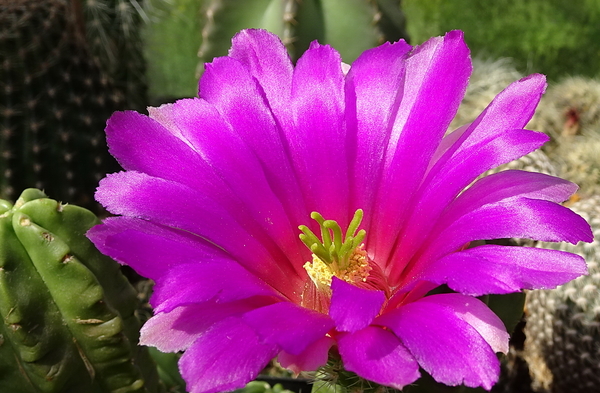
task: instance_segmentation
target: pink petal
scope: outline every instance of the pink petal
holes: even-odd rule
[[[317,211],[327,218],[343,223],[349,223],[348,210],[348,165],[346,153],[346,132],[344,120],[344,77],[342,72],[340,54],[328,46],[321,46],[314,42],[298,61],[294,71],[292,83],[292,100],[290,109],[294,116],[294,128],[285,129],[290,148],[290,152],[309,210]]]
[[[577,255],[560,251],[533,248],[484,245],[448,255],[434,262],[423,272],[419,279],[426,280],[439,284],[447,284],[451,289],[464,294],[475,296],[480,296],[486,294],[503,294],[517,292],[523,289],[551,289],[556,287],[587,273],[585,260]]]
[[[228,122],[231,127],[247,145],[261,163],[267,180],[271,186],[273,191],[284,204],[293,224],[298,225],[305,222],[310,213],[305,204],[298,181],[295,176],[288,152],[288,146],[283,136],[282,125],[277,122],[271,110],[267,105],[267,98],[262,88],[242,62],[229,57],[215,58],[212,63],[206,65],[206,69],[200,81],[200,96],[213,105]],[[286,102],[282,105],[287,105],[289,110],[290,103]]]
[[[289,302],[280,302],[250,312],[244,315],[244,322],[253,328],[265,343],[274,344],[293,355],[298,355],[303,352],[306,348],[324,336],[333,327],[333,323],[329,317],[325,315]]]
[[[379,313],[385,300],[385,296],[383,292],[361,288],[350,284],[334,276],[331,285],[332,292],[331,303],[329,313],[335,324],[336,330],[347,332],[355,332],[368,326]]]
[[[369,326],[354,333],[342,334],[338,340],[338,345],[345,369],[354,372],[361,377],[374,382],[399,389],[417,380],[420,376],[418,363],[395,335],[389,331],[373,326]]]
[[[284,255],[278,254],[277,248],[269,245],[271,241],[256,230],[254,222],[245,218],[239,218],[240,222],[230,215],[233,208],[227,209],[209,196],[178,183],[151,177],[143,173],[125,172],[110,175],[102,180],[95,197],[112,213],[126,215],[154,221],[191,232],[208,240],[230,253],[234,259],[251,272],[266,279],[270,285],[293,298],[297,298],[293,291],[301,279],[296,274],[292,266],[281,263],[287,261]],[[170,208],[175,200],[177,208]],[[243,212],[235,211],[236,215],[243,214]]]
[[[509,348],[509,340],[510,336],[500,318],[495,314],[481,301],[473,297],[450,293],[451,294],[444,294],[428,296],[419,300],[419,303],[435,303],[435,304],[449,307],[458,317],[462,319],[475,329],[490,346],[496,352],[507,353]]]
[[[107,122],[106,133],[110,152],[125,170],[143,172],[152,176],[169,180],[187,185],[194,188],[203,189],[210,186],[211,182],[222,183],[208,175],[212,172],[210,168],[195,151],[176,135],[172,134],[169,130],[153,119],[133,111],[115,112]],[[206,176],[196,176],[203,172]]]
[[[298,355],[293,355],[284,351],[280,352],[278,359],[279,363],[285,368],[287,368],[297,374],[303,371],[316,371],[319,367],[323,366],[327,363],[329,350],[335,344],[335,340],[327,335],[319,339],[308,346],[303,352]]]
[[[509,162],[535,150],[549,139],[545,134],[524,130],[506,130],[505,132],[473,145],[469,148],[460,150],[456,155],[447,161],[439,171],[433,171],[424,182],[422,191],[418,193],[417,202],[406,224],[396,248],[395,265],[390,274],[392,283],[397,282],[404,266],[422,244],[449,203],[457,197],[459,193],[484,172],[501,164]]]
[[[425,243],[439,245],[427,249],[422,257],[427,262],[457,250],[468,243],[475,240],[487,240],[516,237],[556,242],[565,241],[575,244],[580,241],[591,241],[593,237],[589,225],[584,219],[567,208],[552,202],[521,197],[516,197],[478,208],[454,220],[444,216],[440,221],[433,234]]]
[[[261,298],[253,298],[227,303],[219,303],[211,301],[200,304],[187,304],[166,312],[158,312],[144,324],[141,330],[140,344],[154,346],[164,352],[175,352],[187,349],[196,339],[200,335],[216,324],[231,317],[240,316],[249,311],[269,304],[269,299]]]
[[[223,258],[210,259],[201,262],[180,264],[172,268],[157,281],[151,300],[156,312],[167,312],[178,306],[191,303],[201,303],[211,300],[224,303],[258,296],[273,297],[273,302],[278,298],[283,301],[281,295],[259,278],[253,275],[234,261]]]
[[[375,322],[388,327],[396,334],[416,359],[421,367],[437,381],[453,387],[464,383],[468,387],[482,387],[489,391],[498,378],[500,370],[500,365],[495,353],[479,332],[448,306],[430,301],[419,301],[406,304],[397,309],[378,318]]]
[[[469,51],[464,42],[462,32],[454,31],[443,37],[433,38],[416,48],[407,59],[404,90],[394,123],[384,160],[384,171],[378,189],[378,194],[373,219],[377,226],[371,229],[367,244],[371,253],[375,255],[377,260],[387,261],[393,245],[407,213],[411,211],[411,198],[422,180],[430,160],[438,146],[463,97],[471,70]]]
[[[361,207],[366,213],[361,227],[370,228],[371,212],[377,189],[373,184],[374,180],[379,179],[383,166],[383,159],[397,109],[403,95],[406,58],[412,47],[403,41],[391,44],[387,43],[366,51],[354,61],[346,77],[345,92],[346,119],[348,138],[350,169],[352,173],[350,178],[351,212]]]
[[[458,197],[449,207],[445,219],[450,220],[455,220],[469,211],[516,197],[520,197],[544,200],[560,203],[566,200],[577,191],[577,185],[562,179],[544,174],[517,170],[507,170],[487,176],[478,180]]]
[[[264,30],[248,29],[240,32],[233,37],[232,46],[229,52],[229,56],[239,61],[248,68],[251,74],[258,82],[262,89],[275,116],[284,124],[289,123],[290,119],[288,103],[290,99],[293,70],[293,66],[286,49],[280,39],[276,35]]]
[[[102,253],[110,256],[119,262],[131,266],[142,276],[156,280],[161,277],[173,266],[192,261],[202,261],[217,258],[223,258],[226,254],[212,244],[190,233],[147,221],[130,217],[111,217],[104,220],[103,224],[94,227],[88,231],[87,236]]]
[[[214,326],[197,338],[193,345],[184,353],[179,362],[180,371],[187,384],[187,390],[191,393],[216,393],[244,387],[246,383],[256,378],[259,373],[278,352],[276,345],[263,344],[253,330],[249,327],[239,318],[230,318]]]
[[[284,204],[273,191],[265,175],[264,169],[257,157],[235,131],[234,132],[213,106],[201,99],[187,99],[177,101],[173,106],[172,112],[174,119],[184,138],[199,152],[210,167],[240,201],[259,227],[278,245],[289,260],[295,261],[294,265],[298,274],[305,274],[302,266],[310,254],[304,245],[299,241],[297,224],[292,225]]]
[[[546,86],[545,76],[540,74],[533,74],[511,84],[494,98],[494,99],[472,124],[461,127],[454,132],[444,137],[435,155],[435,161],[443,163],[461,149],[467,149],[483,140],[496,136],[509,129],[519,129],[524,127],[532,117]]]

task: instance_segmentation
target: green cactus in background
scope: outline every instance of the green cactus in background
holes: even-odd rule
[[[145,86],[142,81],[141,48],[135,32],[126,37],[121,32],[126,29],[137,30],[136,19],[130,16],[127,23],[119,23],[127,18],[113,10],[121,9],[126,2],[90,0],[83,4],[78,0],[15,0],[1,2],[0,9],[0,198],[15,199],[17,191],[30,187],[42,188],[62,201],[78,204],[96,210],[92,195],[98,182],[106,173],[118,170],[117,162],[108,154],[103,130],[107,119],[116,109],[139,108],[145,103]]]
[[[203,63],[212,61],[213,57],[226,55],[231,45],[231,39],[239,30],[247,28],[263,28],[279,35],[287,47],[293,60],[297,59],[313,40],[332,45],[340,52],[344,61],[350,63],[363,51],[387,41],[396,41],[407,36],[404,17],[400,7],[401,0],[180,0],[168,4],[163,0],[148,0],[154,7],[149,11],[151,23],[147,25],[145,34],[151,95],[158,105],[168,99],[196,96],[198,76],[203,70]]]
[[[137,304],[136,293],[113,260],[99,253],[84,234],[100,221],[88,210],[72,205],[64,205],[48,197],[36,188],[24,191],[14,205],[5,200],[0,201],[0,391],[15,393],[92,393],[159,392],[159,387],[156,369],[145,347],[137,346],[140,324],[135,314]]]
[[[309,46],[310,42],[317,40],[323,44],[329,44],[339,50],[345,62],[351,63],[363,51],[387,41],[395,41],[407,37],[404,27],[404,19],[400,7],[400,0],[258,0],[250,1],[228,0],[207,0],[204,5],[203,12],[205,19],[199,56],[202,62],[209,62],[213,57],[226,55],[227,51],[231,45],[231,39],[235,33],[244,28],[263,28],[278,34],[288,49],[293,59],[297,59]]]

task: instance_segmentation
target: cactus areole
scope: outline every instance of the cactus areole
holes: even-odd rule
[[[244,30],[234,37],[230,53],[208,64],[199,85],[199,97],[149,109],[149,117],[135,112],[114,113],[105,129],[111,152],[126,170],[103,178],[95,198],[116,216],[93,228],[88,235],[100,250],[157,282],[151,302],[156,314],[142,327],[141,342],[164,351],[186,351],[178,363],[190,393],[208,393],[236,389],[253,379],[272,358],[295,372],[316,370],[335,356],[347,370],[366,380],[399,389],[418,380],[421,368],[442,384],[489,388],[498,380],[500,367],[496,352],[506,352],[509,338],[503,322],[476,296],[517,292],[524,288],[552,288],[587,272],[583,258],[561,251],[484,244],[475,241],[512,237],[572,242],[593,240],[589,224],[560,203],[576,191],[576,185],[547,175],[511,170],[475,180],[486,171],[536,150],[549,138],[540,133],[524,129],[546,86],[543,75],[533,75],[509,85],[474,122],[444,136],[463,96],[471,70],[471,60],[461,32],[454,31],[413,48],[402,40],[367,50],[347,68],[334,48],[313,42],[294,67],[280,39],[264,30]],[[446,284],[454,293],[431,292]]]

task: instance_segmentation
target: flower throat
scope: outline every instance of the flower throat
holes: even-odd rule
[[[312,212],[311,217],[320,225],[321,240],[307,227],[303,225],[298,227],[302,232],[299,236],[301,240],[312,252],[312,262],[306,262],[303,267],[318,289],[329,291],[333,275],[349,283],[365,282],[372,268],[369,264],[367,254],[362,243],[366,235],[366,231],[362,229],[356,232],[363,218],[363,209],[357,209],[345,235],[337,222],[333,220],[325,220],[318,212]]]

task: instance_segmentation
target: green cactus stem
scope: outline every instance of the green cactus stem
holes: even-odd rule
[[[0,201],[0,374],[0,391],[19,393],[39,392],[56,393],[106,393],[154,393],[159,391],[157,372],[146,348],[137,346],[140,324],[135,314],[137,303],[136,292],[120,272],[118,264],[97,251],[84,234],[100,221],[88,210],[72,205],[64,205],[46,197],[44,193],[33,188],[24,191],[13,207],[6,201]]]

